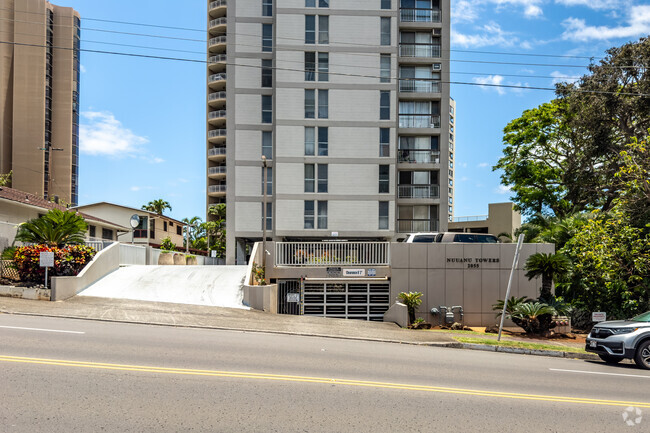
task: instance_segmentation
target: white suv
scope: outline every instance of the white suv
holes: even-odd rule
[[[436,237],[439,233],[412,233],[407,235],[407,238],[403,241],[406,243],[432,243],[436,242]]]

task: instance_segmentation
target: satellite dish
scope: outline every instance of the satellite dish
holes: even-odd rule
[[[131,227],[135,229],[140,223],[140,218],[137,214],[133,214],[130,218],[130,223]]]

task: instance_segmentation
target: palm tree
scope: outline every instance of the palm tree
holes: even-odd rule
[[[143,205],[141,209],[153,212],[159,215],[162,215],[165,209],[169,209],[171,212],[172,208],[168,201],[165,201],[162,199],[155,199],[157,200],[150,201],[147,205]]]
[[[567,257],[560,253],[550,254],[538,253],[530,256],[525,265],[526,277],[530,280],[539,276],[542,276],[542,286],[539,299],[543,302],[550,302],[553,298],[551,292],[553,281],[562,276],[566,275],[571,270],[571,262]]]
[[[421,298],[423,294],[420,292],[402,292],[399,294],[399,298],[407,307],[409,318],[409,323],[413,323],[415,320],[415,311],[418,306],[423,302]]]
[[[85,233],[88,227],[83,217],[75,212],[52,209],[46,215],[20,224],[15,239],[22,242],[62,247],[69,244],[83,244],[85,241]]]

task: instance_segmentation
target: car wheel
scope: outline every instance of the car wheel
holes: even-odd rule
[[[598,356],[605,362],[609,364],[614,364],[618,363],[624,359],[623,357],[606,354],[599,354]]]
[[[637,349],[636,354],[634,359],[636,364],[641,368],[650,370],[650,339],[641,343]]]

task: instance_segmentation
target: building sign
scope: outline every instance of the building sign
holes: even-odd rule
[[[361,277],[365,276],[365,270],[363,269],[344,269],[343,272],[343,276],[346,277]]]
[[[287,302],[290,303],[299,303],[300,301],[300,293],[287,293]]]
[[[592,312],[592,321],[595,322],[601,322],[606,321],[606,312]]]
[[[39,257],[40,268],[41,267],[54,267],[54,252],[40,252]]]
[[[372,268],[368,269],[368,276],[371,277],[375,277],[376,275],[376,269]]]
[[[494,263],[492,264],[500,263],[500,259],[491,257],[459,257],[457,258],[447,258],[446,261],[448,264],[453,263],[457,263],[465,265],[464,267],[470,269],[479,269],[481,266],[481,264]]]
[[[340,278],[342,275],[342,268],[340,267],[328,267],[326,268],[327,276],[330,278]]]

